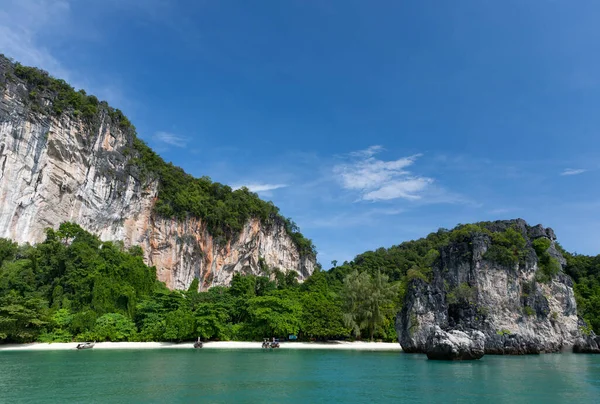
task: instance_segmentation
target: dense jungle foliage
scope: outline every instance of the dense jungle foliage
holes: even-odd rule
[[[332,285],[326,272],[318,271],[300,286],[295,272],[284,273],[264,267],[264,276],[249,276],[235,275],[230,287],[215,287],[206,292],[198,293],[198,280],[194,281],[188,291],[169,291],[156,278],[155,268],[144,265],[138,246],[126,251],[120,243],[103,242],[74,224],[64,222],[57,231],[48,230],[46,240],[35,246],[19,246],[7,239],[0,239],[0,341],[7,342],[94,340],[101,341],[182,341],[196,338],[230,340],[259,340],[264,337],[296,335],[301,339],[318,339],[359,337],[363,331],[371,338],[393,340],[394,288],[384,275],[372,280],[370,276],[354,274],[354,280],[350,286]],[[348,305],[347,312],[341,311]]]
[[[510,267],[523,264],[533,249],[537,257],[538,269],[534,280],[538,282],[549,282],[561,269],[560,263],[547,252],[552,242],[545,238],[534,239],[529,246],[520,230],[509,221],[483,222],[473,224],[459,225],[452,230],[440,229],[424,238],[406,242],[390,248],[381,248],[358,255],[354,260],[338,266],[337,262],[333,262],[333,268],[329,270],[328,274],[334,283],[341,284],[351,271],[366,272],[373,276],[378,273],[384,274],[393,282],[398,282],[401,297],[404,295],[409,281],[415,277],[430,282],[432,277],[432,266],[440,264],[440,251],[447,246],[464,250],[466,254],[470,254],[468,246],[475,237],[488,237],[491,244],[483,258]],[[600,256],[589,256],[568,253],[556,242],[557,248],[567,260],[565,271],[574,281],[574,290],[578,308],[578,313],[595,333],[600,334]]]
[[[565,272],[570,275],[574,282],[574,289],[579,315],[584,318],[588,325],[596,334],[600,334],[600,255],[592,256],[573,254],[563,251],[563,255],[567,258],[567,265]]]
[[[210,233],[214,235],[217,241],[229,239],[241,231],[245,223],[251,218],[259,219],[265,224],[282,224],[302,254],[316,255],[316,250],[311,240],[304,237],[297,226],[291,219],[283,217],[274,203],[261,200],[258,195],[245,188],[233,190],[228,186],[212,181],[209,177],[196,178],[187,174],[180,168],[166,162],[137,137],[135,128],[123,113],[82,90],[76,91],[65,81],[53,77],[43,70],[14,63],[0,54],[0,89],[12,82],[23,82],[27,89],[26,102],[30,110],[52,116],[60,117],[66,114],[81,119],[88,125],[90,134],[98,133],[102,121],[107,120],[121,128],[130,141],[120,153],[128,157],[127,168],[130,174],[145,183],[149,181],[158,181],[158,196],[155,206],[155,213],[165,217],[182,220],[189,216],[203,219]]]
[[[264,337],[298,335],[300,340],[357,339],[395,340],[394,320],[409,281],[416,276],[427,281],[432,277],[432,266],[438,264],[445,245],[456,249],[476,236],[491,237],[490,259],[517,265],[529,247],[537,251],[539,263],[550,262],[540,242],[527,246],[524,238],[515,227],[491,230],[492,224],[461,225],[451,231],[442,229],[422,239],[359,255],[352,261],[325,271],[318,270],[302,284],[298,284],[295,272],[286,273],[264,266],[262,276],[235,275],[229,287],[215,287],[206,292],[197,292],[198,280],[194,281],[188,291],[169,291],[156,279],[155,268],[144,265],[139,247],[125,250],[119,242],[103,242],[72,223],[63,223],[58,230],[48,230],[46,240],[35,246],[19,246],[8,240],[0,239],[0,342],[96,340],[103,341],[182,341],[196,338],[226,340],[259,340]],[[600,258],[564,253],[567,259],[566,273],[575,280],[575,291],[580,313],[595,332],[600,331]],[[553,275],[540,265],[539,283]]]

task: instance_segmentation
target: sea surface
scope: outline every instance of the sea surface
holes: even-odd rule
[[[459,363],[428,361],[424,355],[414,355],[395,352],[370,352],[307,350],[190,350],[174,349],[152,350],[92,350],[82,351],[0,352],[0,402],[5,403],[253,403],[544,403],[600,403],[600,355],[551,354],[521,357],[486,356],[479,361]]]

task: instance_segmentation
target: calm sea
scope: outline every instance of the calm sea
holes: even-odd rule
[[[538,356],[514,357],[487,356],[476,362],[452,363],[428,361],[425,356],[386,352],[306,351],[277,350],[269,352],[259,350],[91,350],[85,351],[25,352],[0,352],[0,403],[148,403],[152,402],[171,403],[201,402],[206,403],[412,403],[600,403],[600,355],[547,354]]]

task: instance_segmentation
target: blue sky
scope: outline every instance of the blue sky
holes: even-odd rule
[[[597,23],[600,7],[597,1],[538,0],[492,1],[259,1],[61,0],[0,0],[0,51],[26,64],[39,66],[124,110],[136,126],[140,135],[167,160],[196,175],[235,186],[247,185],[265,199],[273,200],[317,245],[320,260],[326,268],[332,260],[350,260],[360,252],[424,236],[441,227],[450,228],[458,223],[519,217],[554,228],[562,245],[573,252],[600,254],[600,135],[600,28]]]

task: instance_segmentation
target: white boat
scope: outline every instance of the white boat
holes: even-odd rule
[[[76,349],[80,350],[83,349],[90,349],[94,347],[95,343],[95,340],[94,342],[87,342],[79,343],[76,347]]]

